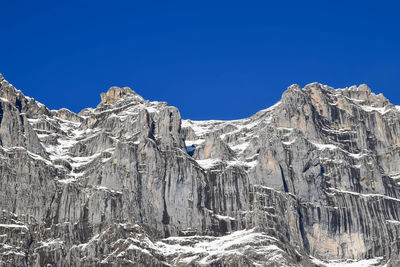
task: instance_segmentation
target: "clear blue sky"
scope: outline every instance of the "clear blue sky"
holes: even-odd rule
[[[100,92],[106,91],[110,86],[129,86],[147,99],[165,101],[179,108],[184,118],[201,119],[233,119],[246,117],[273,104],[280,99],[282,93],[291,83],[305,84],[316,81],[335,87],[366,83],[377,93],[381,92],[395,104],[400,104],[399,86],[400,82],[400,8],[396,1],[183,1],[89,1],[82,0],[43,1],[0,0],[0,72],[19,89],[53,109],[65,107],[77,112],[86,107],[98,105]]]

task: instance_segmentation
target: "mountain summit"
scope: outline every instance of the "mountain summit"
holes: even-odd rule
[[[119,100],[120,99],[126,97],[126,96],[137,95],[133,90],[128,87],[122,87],[124,88],[116,87],[111,87],[106,93],[102,93],[101,96],[101,102],[105,104],[112,104]]]
[[[123,265],[146,266],[329,266],[333,264],[359,264],[363,266],[398,266],[400,262],[400,110],[381,94],[375,95],[366,84],[338,90],[316,82],[305,86],[292,85],[283,94],[280,102],[245,119],[226,121],[213,120],[205,121],[182,120],[178,109],[163,102],[145,100],[128,87],[113,87],[101,95],[101,103],[95,108],[87,108],[76,114],[66,109],[51,110],[35,100],[25,96],[0,76],[0,207],[0,263],[5,266],[100,266]]]

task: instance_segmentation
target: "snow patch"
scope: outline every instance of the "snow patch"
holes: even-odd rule
[[[291,145],[296,142],[296,138],[293,139],[293,140],[285,142],[281,142],[285,145],[289,145],[287,146]]]
[[[51,240],[39,242],[41,243],[41,247],[50,247],[56,245],[60,245],[64,243],[62,240],[56,239],[51,239]]]
[[[392,110],[391,108],[387,106],[380,108],[370,106],[366,106],[360,105],[359,107],[365,111],[368,112],[373,112],[375,111],[381,114],[382,115],[383,115],[391,111]]]
[[[188,146],[193,146],[191,145],[197,146],[203,144],[205,141],[205,139],[200,139],[196,140],[185,140],[185,145]]]
[[[390,200],[396,201],[400,201],[400,199],[395,198],[380,194],[366,194],[349,191],[336,189],[337,188],[329,188],[329,190],[339,193],[348,194],[356,195],[358,196],[367,198],[378,197]]]
[[[77,179],[75,178],[68,178],[66,179],[65,179],[55,180],[60,183],[67,184],[73,183],[77,181]]]
[[[234,218],[229,216],[225,216],[216,214],[214,216],[220,220],[230,221],[231,220],[237,220]]]
[[[376,258],[361,260],[349,260],[351,259],[345,260],[332,260],[325,262],[320,260],[313,257],[311,257],[311,261],[316,264],[320,266],[329,267],[370,267],[375,266],[373,267],[382,266],[384,265],[380,262],[384,259],[381,257]],[[378,265],[378,264],[380,264],[382,265]]]
[[[12,224],[0,224],[0,228],[4,228],[17,229],[22,229],[29,230],[27,226],[26,225]]]
[[[245,249],[256,245],[256,253],[264,254],[272,254],[273,257],[282,257],[280,254],[284,253],[284,251],[274,244],[264,245],[264,241],[276,242],[275,238],[268,236],[263,233],[255,232],[253,228],[249,230],[245,230],[237,231],[225,236],[220,237],[202,236],[180,237],[171,237],[163,240],[156,243],[157,250],[166,256],[177,256],[179,261],[179,262],[188,263],[195,259],[200,259],[196,262],[202,265],[209,265],[225,256],[236,255],[242,255]],[[200,240],[195,243],[189,242],[197,239]]]
[[[385,221],[391,224],[400,225],[400,221],[394,220],[387,220]]]
[[[321,144],[310,142],[319,150],[323,150],[327,149],[332,150],[338,149],[338,147],[334,145],[330,144]]]
[[[242,153],[246,150],[249,145],[249,143],[247,142],[245,142],[235,145],[229,147],[234,151],[238,153]]]
[[[201,160],[196,160],[197,163],[204,169],[209,169],[216,165],[217,164],[221,162],[221,160],[219,159],[205,159]]]

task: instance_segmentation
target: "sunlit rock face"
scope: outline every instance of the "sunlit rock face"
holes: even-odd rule
[[[230,121],[202,121],[182,120],[178,109],[163,102],[149,102],[127,87],[113,87],[101,96],[101,103],[95,108],[87,108],[76,114],[66,109],[50,110],[32,98],[26,97],[0,76],[0,207],[0,263],[4,266],[97,266],[105,265],[171,266],[317,266],[343,260],[355,260],[361,264],[399,266],[400,204],[400,111],[382,95],[376,95],[365,85],[336,89],[316,83],[305,86],[292,85],[283,93],[281,101],[272,107],[261,111],[249,118]]]
[[[101,103],[104,104],[112,104],[121,99],[130,95],[135,95],[135,92],[128,87],[118,88],[120,87],[112,87],[105,93],[101,93]]]

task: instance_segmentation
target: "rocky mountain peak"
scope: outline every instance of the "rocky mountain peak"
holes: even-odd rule
[[[289,86],[282,96],[282,102],[286,103],[294,108],[301,106],[310,101],[314,105],[318,106],[318,107],[331,105],[334,103],[338,103],[341,107],[347,109],[355,105],[358,107],[365,107],[382,108],[386,106],[393,106],[387,98],[382,94],[375,94],[365,83],[358,86],[352,86],[344,88],[335,89],[329,86],[314,82],[307,85],[303,88],[296,84]],[[343,104],[348,106],[343,107]]]
[[[112,104],[116,102],[121,99],[131,96],[138,96],[131,88],[127,87],[122,87],[113,86],[105,93],[101,93],[101,103],[104,104]]]
[[[108,265],[173,266],[324,266],[332,260],[345,262],[362,259],[376,265],[399,266],[400,196],[400,110],[380,95],[374,95],[366,85],[337,89],[317,83],[290,86],[283,94],[280,102],[247,118],[229,121],[210,120],[206,121],[182,120],[178,109],[163,102],[145,100],[128,87],[113,87],[101,95],[101,102],[95,109],[89,108],[77,114],[66,109],[48,111],[47,107],[24,95],[3,79],[0,84],[0,187],[4,193],[0,195],[0,266],[89,266]]]
[[[10,105],[12,105],[21,109],[22,107],[23,102],[27,102],[28,101],[20,90],[18,90],[11,84],[2,76],[0,78],[0,96],[2,100],[6,100],[12,104]]]
[[[371,90],[366,84],[362,84],[357,87],[358,86],[352,86],[347,88],[341,89],[337,89],[336,91],[348,99],[352,100],[353,102],[357,102],[364,105],[371,105],[375,107],[383,107],[389,104],[391,104],[389,100],[381,93],[380,94],[376,94],[373,92]]]

